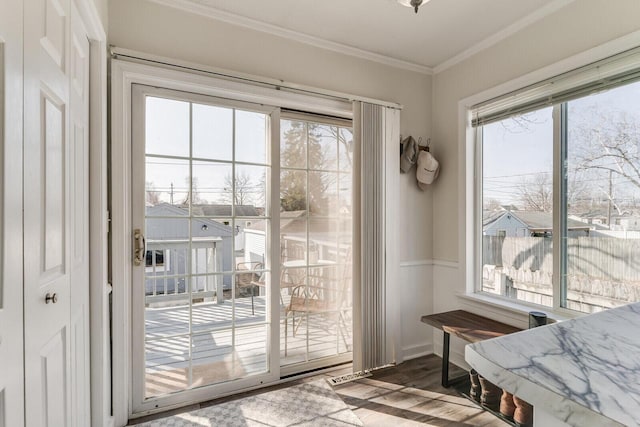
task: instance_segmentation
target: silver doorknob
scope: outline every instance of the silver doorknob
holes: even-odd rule
[[[50,294],[52,293],[47,293],[45,297],[45,302],[46,304],[53,303],[53,304],[57,303],[58,299],[57,295],[56,293]]]

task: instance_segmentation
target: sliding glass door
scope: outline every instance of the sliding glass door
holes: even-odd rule
[[[132,99],[131,237],[132,241],[132,384],[134,413],[207,399],[275,381],[282,376],[352,360],[352,158],[353,140],[350,121],[289,113],[282,117],[279,109],[134,84]]]
[[[269,353],[278,327],[271,319],[270,290],[272,260],[269,255],[271,208],[271,132],[273,124],[278,125],[276,109],[136,85],[133,92],[132,225],[134,245],[133,294],[133,381],[135,405],[139,410],[199,399],[197,391],[209,387],[209,397],[278,379],[278,360]]]

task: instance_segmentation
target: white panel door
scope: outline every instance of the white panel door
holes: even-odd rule
[[[24,107],[25,115],[24,138],[24,224],[24,284],[26,425],[67,426],[88,424],[88,304],[87,151],[87,75],[88,46],[81,25],[72,22],[77,14],[69,0],[26,0],[24,26]]]
[[[23,315],[22,290],[22,103],[22,4],[13,0],[0,0],[0,178],[0,260],[0,427],[19,426],[23,424],[23,334],[22,323]]]

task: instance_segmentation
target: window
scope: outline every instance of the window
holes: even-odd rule
[[[170,270],[170,261],[169,257],[170,251],[166,250],[161,250],[157,249],[152,251],[147,249],[145,256],[145,272],[164,272]]]
[[[640,300],[640,262],[636,261],[640,240],[640,137],[640,82],[618,82],[593,94],[578,92],[572,96],[546,95],[554,101],[531,108],[532,102],[521,108],[516,104],[506,107],[505,100],[474,107],[476,134],[476,162],[481,178],[476,185],[476,282],[478,291],[553,308],[563,308],[590,313]]]

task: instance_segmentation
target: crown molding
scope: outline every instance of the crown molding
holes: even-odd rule
[[[446,70],[486,49],[491,47],[529,26],[538,21],[552,14],[576,0],[555,0],[508,26],[502,30],[488,37],[471,47],[443,62],[433,68],[433,73],[436,74]]]
[[[432,75],[434,70],[430,67],[376,53],[339,43],[326,40],[296,31],[286,29],[270,24],[221,10],[189,0],[149,0],[151,2],[207,17],[234,25],[245,27],[254,30],[289,39],[323,49],[379,63],[393,67],[427,75]]]

